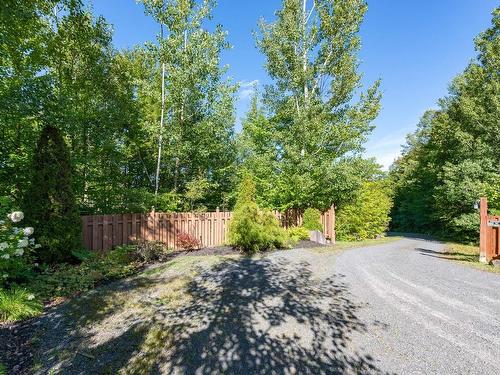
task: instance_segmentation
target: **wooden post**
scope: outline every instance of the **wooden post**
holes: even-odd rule
[[[331,213],[331,227],[332,233],[331,238],[331,242],[334,246],[336,243],[336,230],[335,225],[336,215],[335,210],[335,206],[334,203],[331,207],[330,211]]]
[[[480,262],[484,263],[488,263],[487,255],[488,239],[488,228],[487,224],[488,216],[488,211],[487,198],[483,197],[480,200]]]

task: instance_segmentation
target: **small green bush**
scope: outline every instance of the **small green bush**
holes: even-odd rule
[[[237,199],[232,219],[229,228],[229,241],[231,245],[244,251],[249,253],[276,248],[281,248],[285,246],[287,242],[287,233],[279,224],[277,219],[271,211],[260,209],[255,200],[255,185],[252,179],[249,175],[245,175],[242,180],[239,186]]]
[[[304,212],[303,217],[303,221],[302,226],[308,230],[316,230],[323,231],[323,226],[321,222],[321,213],[319,210],[312,208],[307,208]]]
[[[43,306],[36,298],[34,294],[27,291],[28,290],[17,288],[9,290],[0,289],[0,322],[10,322],[29,318],[40,314]]]
[[[303,227],[291,227],[287,229],[288,235],[292,243],[296,243],[302,240],[309,240],[310,236],[309,234],[309,230]]]

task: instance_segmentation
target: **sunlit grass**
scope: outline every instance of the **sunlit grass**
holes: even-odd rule
[[[318,253],[327,253],[341,251],[351,249],[371,246],[384,244],[394,242],[403,238],[395,235],[390,237],[384,237],[377,239],[373,239],[358,241],[337,241],[335,245],[331,245],[327,246],[309,249]]]
[[[24,289],[2,290],[1,288],[0,293],[0,322],[11,322],[29,318],[37,315],[41,313],[43,306],[39,301],[35,299],[34,295]]]
[[[478,246],[467,245],[448,242],[450,243],[446,243],[445,252],[443,255],[443,258],[450,259],[471,267],[485,271],[500,274],[500,267],[495,267],[492,265],[479,262],[479,258],[480,250]]]

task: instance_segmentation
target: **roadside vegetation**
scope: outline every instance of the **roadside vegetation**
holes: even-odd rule
[[[391,215],[392,219],[391,230],[432,234],[455,241],[467,243],[477,243],[479,239],[479,213],[476,206],[481,196],[487,197],[492,214],[500,212],[500,147],[500,106],[498,102],[500,79],[498,72],[500,61],[500,7],[493,11],[492,25],[474,40],[477,54],[464,71],[451,82],[448,95],[440,100],[437,109],[427,111],[423,116],[416,131],[407,137],[407,142],[403,149],[403,155],[393,165],[390,176],[394,184],[394,205]]]
[[[384,236],[379,238],[373,239],[364,240],[342,241],[336,241],[335,245],[330,245],[322,247],[317,247],[310,250],[318,253],[322,253],[339,252],[346,250],[364,247],[372,246],[394,242],[401,240],[404,237],[396,236]]]
[[[468,245],[456,243],[448,242],[445,247],[445,251],[443,254],[442,258],[453,260],[461,263],[467,266],[475,268],[484,271],[500,274],[500,267],[496,267],[490,264],[486,264],[479,262],[479,258],[480,250],[478,246],[472,245]]]
[[[187,298],[186,287],[199,270],[243,255],[172,257],[172,250],[157,242],[138,242],[100,254],[87,251],[82,244],[81,215],[150,212],[202,212],[219,208],[233,211],[227,246],[247,255],[288,248],[309,239],[309,231],[322,230],[321,212],[335,206],[338,243],[313,249],[320,254],[399,240],[384,236],[388,229],[433,234],[470,244],[478,241],[479,217],[474,205],[481,195],[488,196],[492,212],[500,212],[500,122],[499,87],[500,9],[494,10],[492,26],[476,38],[477,56],[452,83],[447,97],[439,101],[439,108],[425,113],[415,133],[408,136],[402,155],[387,174],[374,160],[363,157],[364,146],[380,110],[382,97],[379,80],[363,86],[358,55],[361,47],[359,31],[368,7],[364,0],[323,0],[314,2],[284,0],[273,21],[260,20],[255,37],[271,81],[264,89],[257,87],[239,133],[235,133],[235,105],[239,85],[231,80],[221,58],[230,47],[223,26],[211,26],[216,1],[141,0],[146,14],[157,22],[160,32],[155,42],[119,51],[112,44],[112,26],[103,18],[95,15],[85,1],[49,0],[20,1],[4,0],[0,14],[0,310],[0,323],[13,322],[41,314],[45,305],[54,304],[120,278],[154,277],[167,271],[177,274],[158,289],[155,303],[173,306]],[[494,272],[491,267],[477,264],[477,247],[451,244],[444,257]],[[95,315],[114,309],[136,308],[141,303],[139,294],[135,299],[95,300]],[[303,216],[302,225],[283,229],[272,210],[292,210]],[[202,246],[194,234],[183,233],[176,244],[187,252]],[[164,339],[158,331],[151,331],[151,341]]]

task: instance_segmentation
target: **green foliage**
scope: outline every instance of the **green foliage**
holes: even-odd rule
[[[150,241],[140,240],[135,243],[133,249],[133,253],[136,259],[142,262],[148,263],[154,261],[164,261],[171,252],[164,243],[157,241]]]
[[[226,40],[227,33],[219,25],[214,28],[207,27],[207,21],[212,18],[213,9],[216,5],[216,1],[202,1],[170,0],[164,3],[153,0],[142,0],[147,14],[164,27],[163,38],[159,36],[157,45],[140,51],[138,58],[148,65],[145,79],[139,82],[140,124],[149,133],[146,140],[154,149],[144,151],[156,156],[157,141],[159,134],[161,90],[160,79],[162,62],[168,73],[165,78],[165,89],[167,93],[165,108],[168,114],[165,119],[165,135],[169,141],[162,151],[160,175],[161,191],[172,191],[185,195],[187,207],[199,210],[212,209],[223,204],[223,197],[232,187],[232,176],[235,157],[234,126],[234,103],[237,86],[224,77],[227,69],[221,62],[221,53],[231,47]]]
[[[380,95],[377,82],[363,93],[359,94],[361,74],[356,71],[359,65],[357,56],[360,46],[359,29],[367,9],[366,2],[362,0],[315,0],[313,8],[307,9],[302,2],[294,0],[284,0],[273,23],[261,22],[257,42],[259,48],[265,56],[267,71],[275,83],[266,87],[263,97],[264,111],[253,104],[243,126],[243,140],[245,148],[243,163],[257,178],[258,192],[264,191],[265,205],[280,209],[313,207],[327,210],[333,203],[340,204],[350,198],[360,185],[364,161],[360,157],[363,143],[373,127],[371,123],[377,116],[380,106]]]
[[[390,219],[389,215],[392,207],[391,191],[388,182],[384,180],[365,182],[358,196],[350,204],[346,204],[340,207],[337,213],[336,222],[336,230],[337,238],[342,241],[347,241],[373,239],[382,234],[388,229]]]
[[[118,246],[104,255],[86,256],[79,265],[61,264],[41,267],[40,272],[29,284],[29,288],[34,292],[36,296],[44,300],[48,300],[58,297],[68,297],[84,291],[92,290],[101,283],[129,276],[141,269],[143,265],[156,261],[165,261],[171,252],[164,244],[153,241],[140,241],[133,245]]]
[[[247,174],[245,174],[238,188],[238,195],[232,219],[229,228],[229,243],[234,246],[244,251],[249,253],[271,249],[284,247],[287,240],[286,231],[280,227],[277,219],[271,211],[260,209],[255,200],[255,184],[251,176]]]
[[[34,294],[27,291],[27,290],[19,288],[15,288],[11,290],[0,289],[0,322],[10,322],[29,318],[40,314],[42,310],[42,304],[36,299]]]
[[[0,166],[0,196],[10,196],[18,206],[27,192],[32,172],[30,165],[43,124],[51,124],[61,129],[70,150],[73,175],[73,189],[77,205],[83,214],[108,214],[122,212],[147,212],[155,205],[157,211],[183,210],[194,203],[196,209],[221,207],[225,196],[232,188],[232,176],[235,156],[234,135],[234,103],[236,86],[223,78],[226,70],[220,60],[221,52],[228,47],[225,30],[217,26],[211,31],[205,26],[215,4],[211,1],[202,3],[181,1],[182,5],[164,7],[154,1],[145,1],[147,13],[163,24],[168,36],[155,45],[136,47],[129,51],[117,51],[112,44],[112,28],[103,17],[93,16],[91,7],[86,1],[42,0],[19,1],[4,0],[0,13]],[[173,200],[154,198],[152,177],[157,158],[161,92],[161,62],[165,62],[168,72],[166,81],[167,97],[160,185],[160,193],[177,195]],[[188,191],[187,184],[200,178],[206,179],[211,185],[203,196],[195,201],[183,195]]]
[[[499,137],[500,131],[500,106],[497,105],[500,80],[498,73],[500,40],[500,7],[493,12],[493,26],[479,35],[476,41],[477,58],[469,64],[465,71],[453,80],[448,97],[439,101],[440,107],[437,111],[428,111],[423,117],[416,132],[409,136],[402,157],[392,166],[391,177],[394,182],[395,193],[392,228],[399,231],[423,232],[442,236],[465,242],[477,242],[479,230],[479,216],[473,205],[484,195],[489,199],[491,211],[496,213],[500,208],[500,175],[498,166],[500,165]]]
[[[62,264],[42,267],[40,274],[29,285],[31,290],[40,298],[44,300],[49,300],[56,297],[66,297],[71,296],[77,293],[93,289],[102,282],[125,277],[134,274],[140,267],[142,263],[137,261],[138,257],[134,246],[122,246],[110,251],[106,256],[98,256],[87,258],[80,265]]]
[[[41,133],[33,161],[33,175],[30,187],[26,195],[24,204],[28,222],[37,229],[37,240],[42,245],[37,256],[44,262],[52,263],[68,261],[72,259],[71,252],[82,248],[82,225],[78,210],[76,206],[72,186],[72,175],[69,152],[59,130],[51,126],[46,126]]]
[[[304,212],[303,217],[303,221],[302,226],[308,230],[316,230],[323,231],[323,226],[321,222],[321,213],[319,210],[312,208],[307,208]]]
[[[291,242],[293,243],[297,243],[298,241],[305,240],[309,240],[310,237],[309,230],[304,227],[289,227],[287,230],[288,236]]]
[[[23,220],[24,214],[19,211],[14,211],[7,216],[5,220],[0,220],[0,287],[16,282],[20,282],[27,279],[31,276],[33,259],[32,253],[40,246],[35,244],[35,239],[30,237],[35,230],[31,227],[20,228],[15,224]]]
[[[14,202],[12,198],[8,196],[0,196],[0,216],[1,220],[4,220],[7,216],[7,215],[15,210]]]

